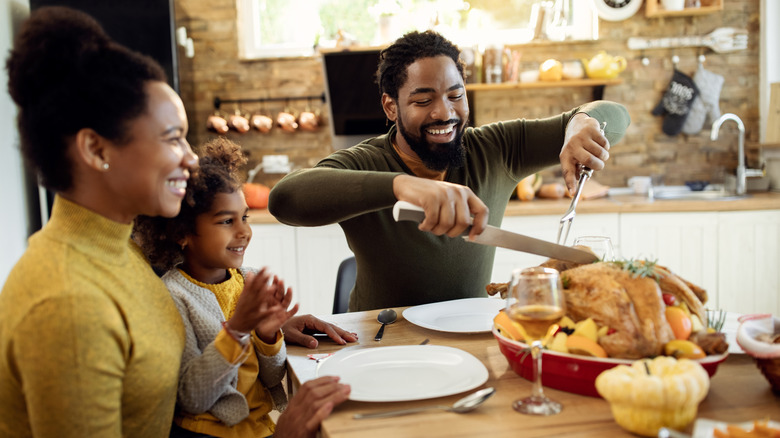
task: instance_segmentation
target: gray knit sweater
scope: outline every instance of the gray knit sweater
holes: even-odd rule
[[[178,269],[172,269],[162,277],[169,290],[182,317],[186,335],[186,342],[181,364],[177,400],[177,408],[191,414],[198,414],[208,412],[230,426],[237,424],[250,415],[246,398],[236,388],[240,363],[232,364],[225,359],[213,345],[217,335],[222,329],[223,313],[213,292],[191,282],[180,273]],[[287,399],[282,383],[285,371],[286,349],[283,343],[281,348],[275,356],[265,356],[255,348],[260,368],[258,378],[271,395],[276,409],[281,411],[286,407]],[[247,268],[241,268],[241,275],[255,271]],[[259,342],[254,335],[253,342]]]

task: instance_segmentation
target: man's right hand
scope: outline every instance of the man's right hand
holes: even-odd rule
[[[393,179],[393,190],[397,200],[406,201],[423,208],[425,212],[425,219],[419,226],[419,230],[431,232],[436,235],[446,235],[450,237],[456,237],[460,235],[470,226],[469,239],[473,239],[484,231],[488,219],[489,209],[473,192],[469,187],[445,182],[430,180],[409,175],[399,175]]]

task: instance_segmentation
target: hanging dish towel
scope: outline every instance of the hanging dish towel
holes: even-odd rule
[[[695,84],[691,78],[675,68],[672,78],[666,91],[662,99],[652,111],[652,115],[664,115],[664,119],[662,129],[664,133],[670,136],[675,136],[681,132],[684,123],[690,112],[691,106],[699,92]]]
[[[683,133],[692,135],[697,134],[706,126],[710,126],[721,114],[719,106],[719,99],[725,77],[707,70],[700,64],[693,78],[695,84],[700,92],[696,99],[693,101],[690,112],[682,128]]]

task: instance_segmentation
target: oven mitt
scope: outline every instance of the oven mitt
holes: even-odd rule
[[[691,78],[675,68],[672,78],[666,91],[662,99],[652,111],[652,115],[664,115],[662,129],[664,133],[670,136],[675,136],[681,132],[684,123],[689,114],[693,102],[699,92],[695,84]]]
[[[700,64],[693,78],[695,84],[700,92],[699,96],[694,100],[689,114],[682,128],[683,133],[692,135],[697,134],[703,129],[705,125],[711,125],[713,121],[720,117],[719,98],[724,82],[724,77],[707,70]]]

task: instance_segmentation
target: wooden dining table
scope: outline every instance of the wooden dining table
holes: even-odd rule
[[[359,335],[359,341],[342,346],[322,337],[317,349],[288,346],[288,386],[293,393],[300,384],[317,376],[318,356],[358,349],[420,344],[427,339],[429,344],[454,347],[469,353],[482,362],[488,371],[488,380],[478,388],[495,387],[496,393],[474,411],[461,414],[438,410],[432,410],[410,415],[377,419],[354,419],[353,414],[432,405],[450,405],[470,391],[443,397],[422,400],[389,402],[362,402],[350,400],[338,406],[322,424],[321,435],[326,438],[469,437],[609,437],[634,436],[621,428],[614,420],[608,403],[601,399],[544,387],[545,395],[563,404],[561,414],[547,417],[525,415],[513,411],[512,402],[531,393],[532,383],[518,376],[511,368],[492,333],[463,334],[432,330],[418,326],[404,319],[403,312],[406,307],[396,308],[398,320],[385,328],[383,340],[376,342],[374,336],[381,325],[376,321],[379,310],[322,316],[318,317]],[[751,357],[744,354],[730,354],[712,378],[708,395],[699,406],[697,418],[739,423],[761,420],[780,421],[780,396],[775,395]],[[686,432],[692,433],[692,423]]]

